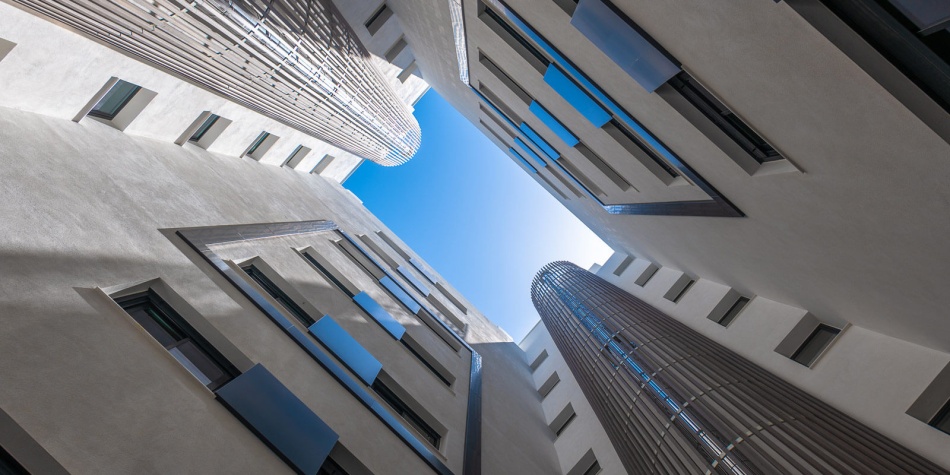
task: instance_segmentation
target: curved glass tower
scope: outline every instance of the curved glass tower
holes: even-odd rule
[[[791,473],[947,473],[934,464],[696,332],[639,299],[569,262],[556,262],[543,267],[532,283],[532,298],[542,320],[597,415],[629,473],[720,473],[737,475]]]
[[[395,166],[406,162],[415,154],[421,144],[421,131],[409,108],[401,102],[380,73],[369,61],[370,55],[329,0],[277,0],[266,2],[250,0],[180,2],[175,0],[105,0],[89,2],[73,0],[14,0],[19,4],[117,48],[148,63],[161,67],[252,109],[340,148],[385,166]]]

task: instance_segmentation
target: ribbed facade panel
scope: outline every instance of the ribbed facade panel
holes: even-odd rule
[[[256,111],[347,151],[386,166],[401,165],[414,155],[421,143],[421,131],[409,108],[401,102],[381,74],[369,61],[369,54],[329,0],[251,0],[186,2],[175,0],[14,0],[32,11],[65,24],[154,65],[164,68]]]
[[[876,473],[947,473],[945,470],[716,343],[623,290],[568,262],[555,262],[544,267],[532,283],[532,299],[544,323],[609,436],[629,473],[687,474],[704,473],[750,474]]]

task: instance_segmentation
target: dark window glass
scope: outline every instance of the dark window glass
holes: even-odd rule
[[[740,297],[724,315],[717,323],[723,326],[728,326],[744,308],[749,301],[749,299],[745,297]]]
[[[189,141],[196,142],[200,140],[215,123],[220,117],[213,114],[209,117],[208,117],[195,133],[190,137]]]
[[[439,371],[423,356],[409,343],[404,339],[400,339],[406,349],[412,354],[428,369],[444,383],[448,386],[451,386],[451,382]]]
[[[609,123],[622,137],[627,139],[631,144],[639,149],[664,170],[668,174],[673,177],[679,176],[678,171],[671,166],[654,151],[651,147],[647,145],[624,125],[616,119],[611,119]]]
[[[346,286],[331,272],[317,261],[317,260],[307,253],[302,253],[303,257],[314,266],[328,279],[345,294],[351,298],[354,296]]]
[[[399,415],[420,433],[434,447],[438,448],[441,436],[395,394],[378,379],[372,385],[373,390]]]
[[[147,293],[116,300],[129,314],[138,323],[173,355],[190,372],[211,390],[215,390],[235,377],[239,372],[209,343],[176,312],[156,294],[150,290]]]
[[[950,434],[950,402],[948,402],[934,418],[929,424],[935,428],[945,433]]]
[[[254,265],[241,268],[256,282],[275,300],[305,326],[309,327],[315,323],[315,320],[311,317],[272,281],[258,269]]]
[[[810,366],[821,352],[838,334],[841,330],[827,325],[821,324],[813,332],[798,350],[793,354],[792,359],[801,364],[806,366]]]
[[[0,446],[0,475],[29,475],[29,472],[24,468],[4,449]]]
[[[112,120],[133,97],[141,88],[141,87],[125,81],[119,80],[93,108],[89,111],[88,115],[107,120]]]
[[[755,159],[760,163],[768,161],[778,160],[783,158],[778,152],[692,77],[684,70],[669,80],[669,84]]]
[[[583,475],[594,475],[600,472],[601,468],[598,462],[594,460],[594,463],[585,471]]]
[[[253,155],[256,151],[270,135],[268,132],[262,132],[247,151],[246,155]]]
[[[348,475],[348,473],[339,466],[336,462],[329,458],[328,457],[317,473],[317,475]]]

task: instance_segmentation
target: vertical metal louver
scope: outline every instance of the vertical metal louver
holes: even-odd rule
[[[409,108],[401,102],[381,74],[369,61],[370,55],[329,0],[199,0],[195,1],[167,0],[13,0],[39,14],[68,25],[91,37],[105,42],[143,61],[171,71],[247,107],[345,150],[383,165],[393,166],[407,162],[420,147],[421,131]]]
[[[948,473],[936,465],[757,366],[606,281],[568,262],[556,262],[543,267],[532,283],[532,299],[544,323],[594,409],[629,473],[695,474],[700,473],[751,474],[824,473]]]

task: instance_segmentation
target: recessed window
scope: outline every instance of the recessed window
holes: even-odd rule
[[[738,299],[729,309],[717,323],[723,326],[727,326],[738,316],[748,303],[749,303],[750,299],[745,297],[739,297]]]
[[[0,447],[0,475],[29,475],[29,472],[21,465],[2,447]]]
[[[481,12],[478,17],[503,40],[518,53],[533,67],[543,74],[550,62],[546,57],[529,42],[516,31],[500,16],[494,10],[483,3],[479,2],[478,7]]]
[[[404,334],[400,340],[405,348],[420,362],[440,380],[447,386],[451,386],[453,382],[454,378],[451,379],[444,374],[449,372],[445,369],[436,367],[437,363],[434,362],[434,357],[427,352],[413,339],[408,334]]]
[[[335,157],[328,154],[326,154],[313,168],[310,173],[313,174],[321,174],[335,159]]]
[[[950,434],[950,402],[948,402],[929,423],[929,425],[945,433]]]
[[[109,90],[93,107],[87,114],[87,115],[109,121],[113,120],[119,113],[132,99],[142,88],[139,86],[119,79]]]
[[[593,464],[585,471],[583,475],[593,475],[598,474],[601,470],[599,463],[595,460]]]
[[[695,280],[690,279],[686,284],[673,298],[672,301],[677,304],[681,298],[685,295],[690,288],[695,284]]]
[[[820,324],[805,341],[799,349],[790,357],[795,361],[805,366],[810,366],[822,352],[840,332],[841,330],[824,324]]]
[[[348,473],[338,464],[330,458],[327,458],[317,473],[317,475],[348,475]]]
[[[691,76],[687,72],[683,71],[670,79],[669,84],[735,142],[759,163],[784,159],[781,155],[766,141]]]
[[[540,353],[530,365],[531,372],[534,372],[549,356],[546,349]]]
[[[559,375],[555,371],[541,386],[538,391],[542,399],[546,398],[546,397],[560,381]]]
[[[282,165],[282,166],[290,168],[296,168],[311,151],[311,149],[302,145],[298,145],[291,154],[290,154]]]
[[[239,372],[206,340],[182,317],[153,291],[149,290],[146,293],[115,300],[120,306],[190,372],[211,390],[216,390],[235,377]]]
[[[635,259],[631,256],[626,256],[623,260],[617,267],[614,271],[613,274],[617,276],[621,276],[624,272]]]
[[[385,3],[379,7],[364,24],[371,35],[375,35],[376,33],[386,22],[393,14],[392,10]]]
[[[392,47],[386,52],[384,57],[388,62],[392,63],[406,47],[407,43],[404,37],[400,37]]]
[[[560,436],[563,432],[576,417],[576,414],[571,404],[569,402],[566,407],[556,416],[549,426],[556,436]]]
[[[242,156],[248,156],[256,160],[261,160],[267,152],[277,141],[279,137],[265,131],[260,133],[257,137],[251,144]]]
[[[378,379],[373,383],[372,388],[380,397],[384,401],[391,406],[395,413],[400,416],[421,434],[433,447],[438,448],[442,436],[437,432],[420,416],[414,411],[388,387]]]
[[[315,323],[315,320],[311,317],[295,302],[261,271],[253,265],[241,268],[250,277],[288,312],[296,318],[301,323],[308,328]]]
[[[220,118],[219,115],[211,114],[194,133],[188,140],[191,142],[197,142],[201,140],[206,134],[215,124]]]

